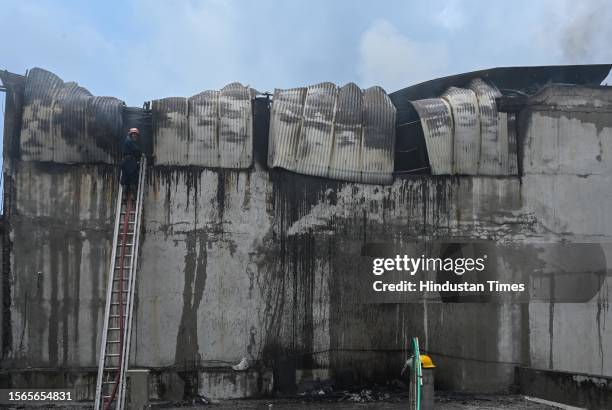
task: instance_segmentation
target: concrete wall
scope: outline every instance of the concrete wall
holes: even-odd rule
[[[554,273],[557,254],[542,255],[538,242],[611,242],[612,218],[608,212],[612,160],[611,89],[552,87],[521,116],[523,177],[398,176],[390,186],[356,184],[263,169],[259,163],[249,170],[238,171],[156,166],[148,170],[132,357],[135,366],[181,369],[225,365],[246,355],[273,369],[278,387],[293,380],[296,368],[329,375],[339,382],[348,383],[399,378],[408,338],[416,334],[437,363],[439,388],[488,391],[509,390],[517,364],[606,375],[612,374],[612,330],[604,324],[612,318],[607,308],[610,291],[607,285],[588,304],[522,303],[370,303],[362,297],[363,246],[370,243],[406,244],[416,240],[489,240],[499,244],[515,243],[530,249],[538,265]],[[85,368],[95,366],[103,316],[104,292],[111,248],[113,196],[117,188],[117,168],[107,165],[71,165],[16,161],[13,173],[15,197],[10,215],[11,242],[11,351],[3,357],[3,367]],[[529,270],[534,264],[520,264],[525,254],[506,250],[498,254],[495,265],[501,277],[511,278],[518,268]]]
[[[574,242],[609,242],[612,235],[612,216],[607,205],[612,201],[612,106],[610,87],[582,88],[567,86],[556,86],[544,90],[532,99],[530,113],[525,119],[524,167],[523,194],[530,199],[525,210],[536,215],[543,230],[551,237]],[[529,365],[538,368],[580,372],[602,375],[612,375],[612,327],[605,325],[611,316],[609,305],[612,293],[609,274],[599,293],[586,304],[552,303],[530,305],[528,325]],[[607,261],[612,260],[609,247],[603,247]]]

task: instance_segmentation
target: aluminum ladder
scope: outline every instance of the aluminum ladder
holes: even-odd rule
[[[146,159],[143,155],[140,161],[137,193],[135,199],[133,193],[126,194],[120,184],[116,205],[114,235],[106,297],[104,324],[100,349],[96,389],[95,410],[118,409],[124,409],[126,389],[126,373],[129,361],[131,330],[138,257],[139,242],[146,167]]]

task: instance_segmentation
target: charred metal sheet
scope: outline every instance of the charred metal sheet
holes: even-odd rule
[[[219,95],[219,167],[224,168],[242,169],[251,167],[252,162],[253,141],[252,134],[252,115],[251,100],[253,96],[250,89],[239,83],[231,83],[223,88]]]
[[[334,134],[332,152],[328,176],[335,179],[356,181],[361,180],[362,146],[363,118],[363,98],[362,91],[355,83],[349,83],[339,89],[335,121],[334,126]]]
[[[268,160],[269,167],[279,167],[291,170],[295,170],[296,153],[301,131],[304,104],[307,88],[293,88],[295,89],[282,90],[278,89],[274,91],[271,113],[269,145]]]
[[[336,86],[331,83],[322,83],[308,87],[306,95],[303,118],[300,137],[298,141],[294,171],[304,174],[327,177],[333,139],[333,128],[337,90]]]
[[[362,181],[369,183],[382,183],[387,184],[393,181],[395,135],[395,109],[391,101],[383,89],[379,87],[371,87],[364,91],[363,125],[364,129],[362,159]]]
[[[34,68],[26,76],[20,145],[22,159],[28,161],[44,161],[62,163],[84,163],[93,162],[114,163],[118,157],[122,124],[122,112],[123,102],[113,97],[94,97],[85,89],[72,82],[64,83],[59,77],[45,70]]]
[[[188,103],[189,112],[188,117],[189,125],[190,149],[188,153],[187,164],[211,167],[215,167],[219,166],[219,143],[218,139],[219,119],[219,91],[213,90],[209,90],[198,94],[189,98]]]
[[[418,113],[423,130],[432,174],[437,175],[453,173],[453,120],[450,106],[447,101],[441,98],[433,98],[414,101],[412,103]]]
[[[271,94],[267,94],[264,96],[258,96],[253,99],[253,147],[254,161],[262,168],[267,168],[268,154],[270,116],[271,100]]]
[[[499,112],[513,113],[517,113],[527,107],[529,96],[526,94],[513,90],[504,90],[500,90],[501,94],[496,100],[497,108]]]
[[[442,96],[449,104],[453,115],[454,133],[453,165],[455,174],[474,175],[478,173],[478,164],[480,153],[480,125],[478,109],[478,101],[474,91],[467,89],[454,87],[450,87]]]
[[[501,94],[496,88],[479,79],[474,79],[469,83],[469,88],[475,92],[477,98],[480,123],[480,157],[479,161],[478,174],[483,175],[506,175],[508,171],[508,152],[507,113],[498,113],[496,100]]]
[[[517,129],[517,120],[516,122],[517,115],[514,113],[507,113],[507,124],[508,146],[508,175],[518,175],[518,152]]]
[[[188,114],[188,108],[187,99],[182,97],[171,97],[152,101],[152,124],[154,139],[154,154],[156,164],[167,165],[188,165],[189,141]]]
[[[474,79],[469,84],[469,89],[453,87],[449,88],[440,98],[417,100],[411,102],[417,112],[422,127],[432,174],[499,175],[516,175],[517,169],[516,126],[508,123],[508,116],[515,118],[514,114],[498,113],[496,100],[501,94],[497,88],[480,79]],[[512,133],[510,127],[514,127]]]
[[[367,183],[391,183],[394,163],[395,125],[395,108],[382,88],[376,87],[363,91],[353,84],[348,84],[340,88],[330,83],[323,83],[309,87],[275,91],[271,115],[268,163],[270,167],[280,167],[303,174]]]
[[[251,89],[238,83],[231,83],[219,91],[205,91],[187,99],[176,97],[153,101],[153,131],[155,142],[155,151],[156,165],[190,165],[217,168],[245,169],[252,165],[252,115],[251,100],[253,93]]]

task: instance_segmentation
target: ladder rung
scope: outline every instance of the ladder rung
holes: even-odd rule
[[[108,328],[109,331],[122,330],[120,328],[116,328],[112,327],[114,328]]]
[[[109,315],[110,319],[111,318],[126,317],[125,313],[124,315]]]
[[[117,353],[106,353],[106,356],[109,357],[117,357],[121,354]]]
[[[107,343],[121,343],[121,341],[119,340],[114,340],[110,341],[107,341]]]

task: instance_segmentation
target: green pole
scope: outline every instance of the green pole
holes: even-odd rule
[[[413,337],[412,341],[414,358],[413,359],[413,374],[415,385],[415,410],[421,410],[421,388],[422,374],[419,345],[417,337]]]

